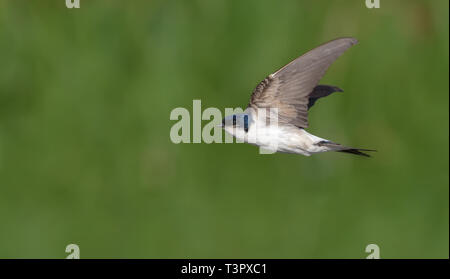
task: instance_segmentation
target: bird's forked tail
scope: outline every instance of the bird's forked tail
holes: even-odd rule
[[[315,144],[319,146],[324,146],[330,148],[330,151],[334,151],[352,154],[361,156],[370,157],[372,157],[368,154],[361,151],[370,152],[375,152],[376,150],[369,149],[355,148],[348,147],[329,141],[321,141]]]

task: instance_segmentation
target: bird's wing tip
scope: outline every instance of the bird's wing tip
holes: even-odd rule
[[[355,38],[352,37],[350,38],[353,45],[359,43],[359,41]]]
[[[355,38],[353,37],[341,37],[336,39],[337,40],[343,40],[347,41],[352,45],[354,45],[360,42]]]

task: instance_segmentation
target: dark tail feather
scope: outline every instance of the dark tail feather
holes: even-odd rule
[[[369,154],[361,152],[362,151],[371,151],[373,152],[377,150],[362,149],[350,148],[352,149],[339,150],[336,152],[340,152],[352,154],[361,156],[370,157],[372,157]]]
[[[372,157],[370,155],[360,151],[365,151],[374,152],[377,150],[368,149],[356,148],[352,148],[343,146],[340,144],[329,141],[324,140],[316,143],[315,144],[319,146],[326,146],[330,148],[330,151],[334,151],[352,154],[361,156],[370,157]]]

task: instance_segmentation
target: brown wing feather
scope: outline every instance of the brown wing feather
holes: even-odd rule
[[[255,109],[262,108],[278,108],[278,122],[281,124],[289,124],[304,128],[308,128],[308,108],[309,96],[328,68],[341,54],[351,46],[357,43],[357,40],[353,38],[340,38],[324,44],[306,53],[288,64],[276,72],[270,75],[261,82],[253,91],[248,107]]]

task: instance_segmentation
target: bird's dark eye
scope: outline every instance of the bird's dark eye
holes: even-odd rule
[[[245,115],[244,118],[244,128],[245,132],[248,132],[248,115]]]
[[[236,115],[233,115],[233,126],[236,126]]]

